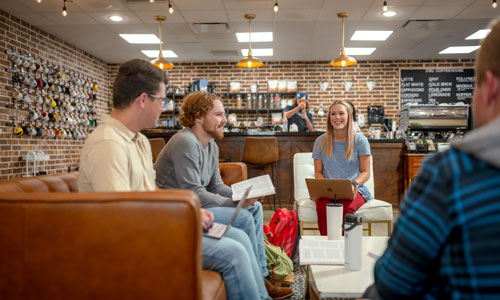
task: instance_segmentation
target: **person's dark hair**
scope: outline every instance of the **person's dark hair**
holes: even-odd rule
[[[217,95],[201,91],[191,93],[183,99],[182,104],[182,111],[178,121],[185,127],[190,127],[194,126],[196,118],[202,117],[206,115],[214,106],[214,100],[221,100]]]
[[[113,87],[113,107],[117,109],[126,109],[141,93],[154,94],[159,91],[161,82],[162,83],[168,84],[168,79],[162,70],[148,62],[141,59],[134,59],[126,62],[121,65],[116,76]]]
[[[357,119],[356,109],[354,105],[351,101],[347,101],[345,102],[349,103],[352,109],[352,117],[354,123],[355,121],[356,123]]]

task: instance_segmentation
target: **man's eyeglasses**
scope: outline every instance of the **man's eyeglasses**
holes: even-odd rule
[[[163,97],[158,96],[153,94],[147,94],[150,98],[157,99],[159,99],[161,102],[162,107],[165,107],[168,101],[168,99]]]

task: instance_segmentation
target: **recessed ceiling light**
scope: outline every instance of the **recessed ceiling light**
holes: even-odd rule
[[[384,41],[394,32],[392,31],[380,31],[370,30],[366,31],[358,30],[352,35],[351,40],[364,41]]]
[[[478,49],[481,46],[457,46],[453,47],[449,47],[439,52],[439,54],[459,54],[470,53]]]
[[[252,32],[251,35],[251,41],[254,42],[272,42],[273,40],[273,33],[271,32]],[[245,32],[241,33],[236,33],[236,36],[238,40],[238,42],[249,42],[249,34],[248,32]]]
[[[119,22],[123,21],[124,18],[120,16],[116,15],[112,15],[114,16],[109,16],[108,19],[110,19],[110,20],[115,22]]]
[[[252,55],[257,57],[261,56],[273,56],[273,48],[255,48],[257,49],[252,49]],[[241,49],[241,52],[244,57],[248,56],[248,49]],[[252,41],[253,43],[253,40]]]
[[[481,29],[483,30],[479,30],[474,33],[466,38],[466,40],[477,40],[484,39],[491,31],[491,29]]]
[[[157,58],[159,55],[159,50],[141,50],[141,52],[150,58]],[[176,58],[179,56],[173,51],[171,50],[164,50],[162,51],[163,57]]]
[[[345,50],[347,55],[351,55],[355,56],[360,55],[371,55],[376,49],[377,48],[365,47],[355,47],[347,48],[346,46]]]
[[[389,11],[391,10],[382,12],[382,15],[385,17],[393,17],[399,14],[397,13],[399,12],[393,11]]]
[[[156,35],[152,34],[119,34],[120,36],[121,37],[131,44],[159,44],[160,42],[159,38]]]

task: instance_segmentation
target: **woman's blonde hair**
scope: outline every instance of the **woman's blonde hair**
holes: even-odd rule
[[[331,112],[332,109],[335,105],[340,104],[346,108],[348,116],[347,124],[346,128],[345,159],[350,162],[354,149],[354,136],[352,116],[352,108],[350,104],[345,101],[341,100],[336,100],[329,106],[328,113],[326,123],[326,133],[324,137],[320,142],[320,151],[327,154],[328,157],[333,157],[334,151],[334,144],[335,136],[333,127],[330,120]]]

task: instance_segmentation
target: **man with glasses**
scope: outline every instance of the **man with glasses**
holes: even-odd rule
[[[149,140],[138,131],[147,128],[156,127],[160,115],[164,109],[166,86],[166,77],[160,69],[143,60],[134,59],[125,63],[120,67],[114,83],[113,92],[113,111],[88,137],[81,152],[79,179],[79,191],[147,191],[155,189],[155,173],[151,163],[152,155]]]

